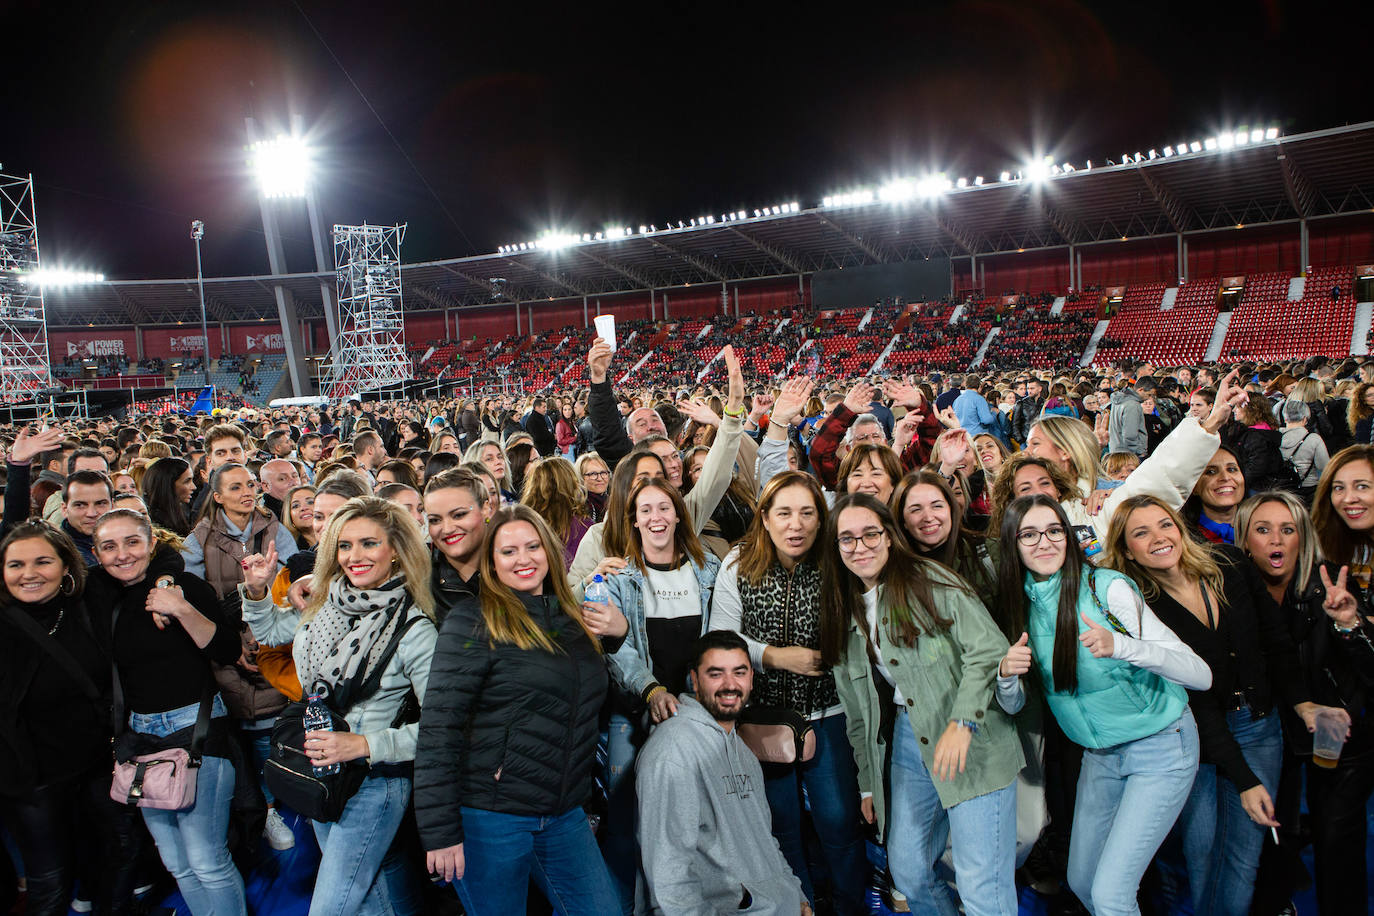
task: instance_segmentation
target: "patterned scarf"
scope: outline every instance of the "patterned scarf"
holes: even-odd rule
[[[412,602],[403,576],[397,576],[376,588],[359,589],[351,585],[345,576],[340,575],[330,584],[327,600],[308,625],[300,630],[295,641],[304,643],[305,666],[299,673],[299,681],[309,695],[321,681],[332,691],[338,685],[355,677],[360,681],[370,675],[396,630],[405,620]]]

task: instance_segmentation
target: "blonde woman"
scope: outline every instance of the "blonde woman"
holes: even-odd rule
[[[620,908],[582,805],[591,795],[601,707],[607,695],[608,675],[599,640],[588,626],[602,624],[607,608],[580,608],[560,567],[561,546],[542,518],[524,505],[498,511],[490,522],[482,550],[479,593],[458,602],[446,616],[434,654],[432,688],[425,698],[415,770],[415,813],[430,872],[453,882],[469,916],[502,916],[525,912],[527,888],[532,874],[565,916],[603,916]]]
[[[360,683],[369,677],[383,650],[397,633],[402,634],[375,693],[337,712],[347,720],[349,732],[311,732],[304,749],[318,768],[365,758],[370,767],[369,776],[348,802],[338,822],[312,824],[323,853],[309,909],[311,916],[381,911],[409,893],[403,882],[406,869],[390,848],[409,801],[419,725],[397,721],[409,694],[424,698],[437,635],[429,576],[429,556],[416,523],[399,505],[372,496],[348,500],[331,518],[318,546],[310,600],[303,612],[274,606],[267,591],[278,567],[274,549],[245,559],[243,617],[263,645],[293,644],[292,652],[301,685],[310,693],[328,692],[345,681]]]
[[[588,507],[587,493],[572,462],[558,455],[540,461],[532,466],[526,475],[520,501],[531,508],[545,520],[564,547],[564,567],[570,566],[579,544],[592,524]]]

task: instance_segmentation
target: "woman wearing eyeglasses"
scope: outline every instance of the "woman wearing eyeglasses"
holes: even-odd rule
[[[575,465],[587,494],[587,502],[592,524],[603,521],[605,517],[606,502],[611,474],[605,462],[594,452],[585,452],[577,457]]]
[[[1013,500],[1002,517],[1001,540],[1016,547],[1004,552],[1000,572],[1003,619],[1028,633],[1034,668],[1051,712],[1067,736],[1085,749],[1077,788],[1068,865],[1069,887],[1094,913],[1138,914],[1136,896],[1140,878],[1185,805],[1198,767],[1199,741],[1186,690],[1208,690],[1212,681],[1209,667],[1152,613],[1129,578],[1112,570],[1090,566],[1062,505],[1053,498],[1038,493]]]
[[[865,493],[840,498],[826,527],[822,580],[821,661],[833,671],[857,768],[863,816],[884,831],[893,883],[908,898],[912,911],[952,916],[958,913],[948,888],[932,869],[951,838],[959,895],[968,914],[1013,914],[1018,911],[1014,878],[1016,807],[1015,777],[1025,763],[1014,723],[993,701],[997,670],[1008,652],[1008,642],[970,588],[949,570],[913,555],[888,507]],[[1018,681],[1008,678],[1013,694]]]

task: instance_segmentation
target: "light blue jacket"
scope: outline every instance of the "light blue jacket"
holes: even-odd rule
[[[996,419],[995,413],[984,397],[976,391],[965,389],[953,402],[952,407],[962,426],[971,437],[985,433],[992,433]]]
[[[626,692],[638,697],[655,681],[652,659],[649,653],[646,618],[643,596],[647,578],[641,569],[632,564],[619,574],[606,578],[611,601],[627,619],[628,631],[622,644],[611,657],[611,675]],[[712,592],[720,567],[720,560],[710,553],[705,553],[705,565],[692,564],[698,582],[701,612],[701,633],[706,633],[709,623],[709,611]]]
[[[414,761],[418,734],[418,722],[393,729],[392,725],[408,692],[413,688],[416,697],[423,703],[438,631],[432,620],[427,619],[410,626],[389,662],[376,693],[346,711],[345,718],[351,731],[367,738],[370,752],[368,761],[372,764]],[[300,612],[291,607],[276,607],[269,596],[259,601],[251,600],[240,586],[243,597],[243,618],[261,644],[271,646],[292,643],[302,625]],[[293,646],[293,657],[299,671],[307,663],[302,643]],[[424,614],[419,608],[411,605],[410,617]]]

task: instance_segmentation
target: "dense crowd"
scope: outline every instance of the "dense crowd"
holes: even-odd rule
[[[0,555],[0,812],[31,914],[64,914],[76,895],[96,914],[137,912],[160,879],[173,881],[192,916],[246,914],[245,874],[266,846],[319,845],[311,914],[524,913],[541,896],[561,914],[868,913],[870,886],[894,912],[1012,914],[1027,886],[1061,912],[1284,913],[1308,879],[1301,854],[1311,844],[1320,913],[1367,911],[1365,808],[1374,782],[1374,733],[1366,711],[1374,670],[1374,361],[969,374],[823,380],[800,373],[778,384],[724,345],[719,371],[698,384],[690,358],[616,387],[629,355],[595,339],[574,383],[547,396],[373,402],[196,416],[135,414],[0,428],[7,469]],[[293,817],[308,817],[314,836],[289,829]]]

